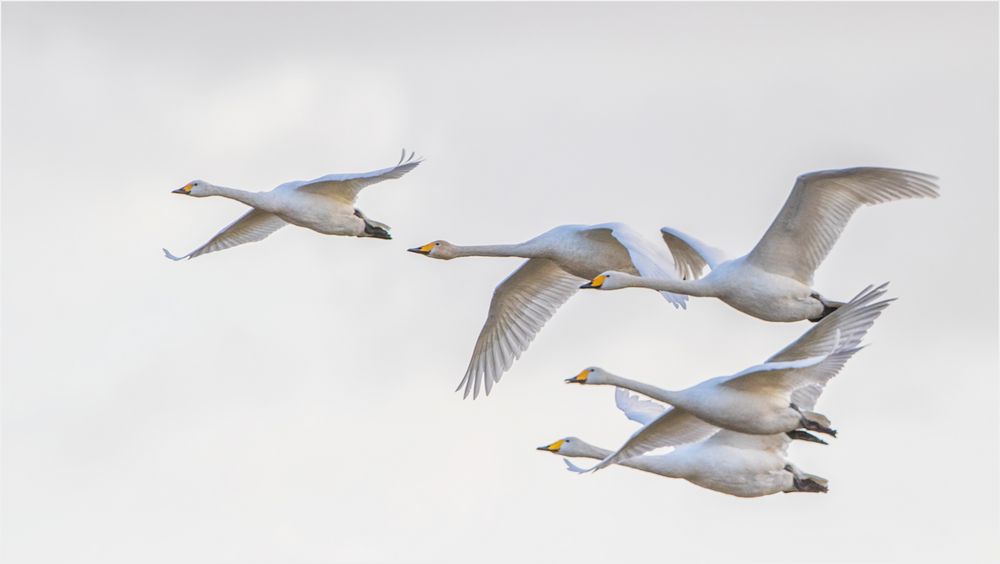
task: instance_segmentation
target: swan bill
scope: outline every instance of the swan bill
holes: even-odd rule
[[[549,444],[550,445],[536,447],[536,451],[537,450],[552,452],[558,452],[562,446],[565,441],[566,440],[562,439]]]
[[[189,183],[182,187],[172,191],[171,193],[189,195],[192,189],[194,183]]]
[[[589,375],[593,371],[590,369],[585,369],[575,376],[571,378],[566,379],[564,383],[572,383],[585,384]]]
[[[433,243],[428,243],[428,244],[418,247],[407,249],[407,251],[419,254],[428,255],[435,246]]]
[[[580,286],[581,289],[600,289],[604,283],[608,276],[601,274],[596,277],[592,280],[587,283]]]

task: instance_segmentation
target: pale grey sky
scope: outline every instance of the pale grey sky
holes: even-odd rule
[[[176,563],[750,560],[761,561],[998,559],[997,168],[997,4],[915,4],[39,4],[5,3],[2,8],[3,558],[4,562]],[[614,408],[612,390],[565,386],[561,380],[592,364],[666,387],[681,387],[761,362],[811,326],[759,322],[713,301],[693,299],[688,311],[675,311],[652,292],[582,293],[565,305],[487,399],[471,402],[455,393],[494,287],[518,262],[500,259],[428,260],[403,250],[442,237],[457,243],[518,242],[561,223],[627,222],[654,238],[660,225],[673,225],[737,256],[755,244],[802,171],[859,165],[911,168],[940,175],[943,198],[861,209],[816,276],[816,287],[831,298],[848,298],[867,284],[888,281],[898,299],[870,332],[871,347],[856,356],[820,400],[841,434],[829,447],[794,445],[790,456],[802,468],[830,479],[831,493],[743,500],[619,467],[580,477],[534,447],[571,434],[613,448],[634,429]],[[412,175],[366,190],[359,207],[393,227],[394,241],[333,238],[289,227],[265,241],[177,264],[163,259],[159,247],[186,253],[245,210],[232,200],[180,198],[168,192],[194,178],[254,190],[329,173],[374,169],[394,163],[403,145],[428,158]]]

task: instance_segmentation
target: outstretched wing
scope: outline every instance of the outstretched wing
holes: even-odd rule
[[[404,149],[399,163],[393,167],[362,173],[332,174],[302,183],[294,189],[321,195],[337,199],[347,204],[353,205],[359,192],[364,188],[372,184],[385,180],[399,178],[418,166],[423,160],[414,160],[414,152],[407,157]]]
[[[597,470],[612,464],[638,456],[655,449],[664,447],[675,446],[701,441],[715,434],[720,429],[700,419],[689,412],[675,407],[668,410],[635,433],[616,451],[589,470]]]
[[[813,172],[799,176],[792,192],[772,224],[747,258],[749,262],[769,272],[790,277],[811,286],[813,273],[832,248],[855,210],[866,203],[871,205],[899,199],[923,197],[936,197],[940,194],[934,176],[912,171],[885,168],[862,167],[856,168]]]
[[[256,209],[252,209],[212,237],[208,242],[187,254],[179,257],[174,255],[164,248],[163,251],[166,257],[175,261],[192,258],[209,253],[230,248],[242,244],[260,241],[287,224],[286,222],[274,214]]]
[[[639,234],[624,224],[616,223],[609,223],[593,226],[590,231],[596,231],[607,230],[618,243],[627,251],[635,269],[643,277],[655,279],[675,279],[673,260],[668,252],[659,245],[653,245]],[[661,291],[661,295],[676,308],[685,308],[688,296]]]
[[[692,280],[700,278],[706,266],[713,269],[724,260],[724,253],[720,250],[709,246],[689,235],[668,227],[664,227],[659,230],[672,255],[675,263],[678,275],[685,280]]]
[[[770,358],[765,364],[744,371],[723,382],[724,386],[756,392],[767,389],[790,394],[792,402],[801,408],[811,410],[827,382],[839,372],[850,358],[862,348],[861,341],[878,317],[893,300],[889,299],[877,301],[885,294],[887,283],[874,288],[869,287],[825,318],[794,342]]]
[[[499,381],[502,375],[527,348],[538,332],[564,302],[576,292],[583,280],[566,272],[551,260],[534,258],[528,260],[496,287],[490,306],[488,316],[475,345],[467,370],[457,389],[464,389],[464,398],[472,392],[475,399],[478,395],[481,387],[485,382],[485,394],[489,394],[494,383]]]
[[[616,387],[615,392],[615,401],[616,405],[625,415],[629,419],[644,425],[649,424],[666,411],[667,407],[654,401],[642,399],[637,395],[632,395],[625,389]]]

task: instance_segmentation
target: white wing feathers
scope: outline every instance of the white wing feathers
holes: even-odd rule
[[[700,419],[689,412],[676,408],[671,408],[632,435],[619,449],[604,459],[590,470],[597,470],[612,464],[638,456],[661,447],[678,446],[701,441],[716,433],[719,428]]]
[[[641,276],[654,279],[675,278],[672,257],[660,246],[652,245],[637,233],[623,224],[605,224],[595,227],[610,229],[612,236],[627,250],[634,266]],[[686,308],[687,296],[661,291],[661,295],[676,308]]]
[[[324,176],[313,180],[301,182],[295,189],[301,191],[322,195],[337,199],[353,206],[359,192],[364,188],[372,184],[385,180],[399,178],[415,168],[423,161],[413,159],[416,154],[412,153],[406,158],[405,148],[399,163],[393,167],[362,173],[333,174]]]
[[[230,248],[242,244],[260,241],[287,224],[284,220],[273,214],[256,209],[252,209],[232,223],[224,228],[203,245],[183,256],[179,257],[174,255],[164,248],[163,251],[166,257],[175,261],[192,258],[209,253]]]
[[[724,253],[720,250],[709,246],[689,235],[668,227],[662,227],[661,234],[673,257],[678,275],[685,280],[692,280],[700,278],[706,266],[713,269],[724,260]]]
[[[878,316],[894,299],[878,300],[886,294],[888,284],[884,283],[876,287],[868,286],[848,302],[824,318],[796,340],[768,359],[769,362],[794,360],[828,353],[839,336],[841,348],[854,348],[859,344]]]
[[[813,274],[837,240],[855,210],[864,204],[872,205],[894,200],[923,197],[936,198],[940,193],[934,176],[912,171],[884,168],[860,167],[851,169],[820,171],[801,175],[781,210],[758,244],[747,256],[748,261],[769,272],[790,277],[811,286]]]
[[[584,280],[567,273],[549,259],[530,259],[498,285],[494,292],[487,319],[479,335],[467,370],[457,389],[464,389],[464,398],[472,392],[475,399],[478,395],[481,387],[485,382],[485,394],[489,394],[493,385],[524,351],[542,327],[562,304],[574,294]]]
[[[640,399],[639,396],[630,394],[626,389],[616,387],[615,392],[615,401],[616,405],[625,415],[629,419],[644,425],[649,424],[666,411],[667,407],[659,403],[649,400]]]
[[[729,387],[751,391],[774,389],[791,394],[792,402],[802,409],[811,410],[827,382],[837,374],[854,354],[863,348],[860,343],[876,319],[893,300],[889,299],[876,301],[885,294],[887,283],[876,288],[868,287],[848,303],[837,309],[800,338],[772,357],[763,365],[743,371],[720,384]],[[790,366],[784,369],[761,369],[785,364]],[[816,354],[822,355],[821,360],[817,360]]]

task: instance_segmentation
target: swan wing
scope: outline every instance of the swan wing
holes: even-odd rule
[[[837,309],[792,343],[771,357],[765,364],[747,369],[725,381],[724,385],[749,391],[773,390],[778,393],[790,394],[790,401],[802,409],[812,410],[828,381],[839,373],[848,360],[862,348],[861,342],[875,321],[894,299],[880,299],[885,295],[887,283],[876,287],[868,286],[849,302]]]
[[[384,180],[400,178],[418,166],[423,161],[419,159],[414,160],[414,152],[407,157],[404,150],[400,161],[396,166],[363,173],[331,174],[312,180],[300,183],[293,189],[300,191],[331,197],[347,204],[353,205],[359,192],[364,188],[370,185]]]
[[[664,227],[659,230],[672,255],[675,263],[678,275],[685,280],[691,280],[700,278],[705,268],[713,269],[724,260],[724,253],[720,250],[709,246],[691,236],[669,227]]]
[[[673,260],[669,253],[659,245],[652,244],[632,229],[623,224],[612,223],[594,226],[593,230],[609,230],[613,238],[626,249],[635,268],[641,276],[654,279],[672,279],[677,278],[674,274],[675,269]],[[685,308],[688,296],[661,291],[661,295],[676,308]]]
[[[746,370],[719,384],[719,385],[755,394],[774,394],[786,397],[800,409],[812,410],[827,382],[839,372],[850,358],[863,347],[839,348],[824,357],[777,363],[768,363]]]
[[[722,382],[723,386],[759,393],[769,391],[788,395],[799,408],[811,410],[828,381],[839,373],[848,360],[862,348],[861,342],[878,317],[893,300],[878,300],[885,294],[886,284],[874,288],[869,287],[818,323],[808,332],[760,366],[750,368]]]
[[[166,249],[162,249],[166,257],[175,261],[192,258],[209,253],[230,248],[242,244],[260,241],[287,224],[286,222],[274,214],[256,209],[253,209],[224,228],[203,245],[183,256],[175,256]]]
[[[548,259],[533,258],[528,260],[496,287],[490,306],[488,316],[476,342],[466,373],[457,389],[464,389],[464,397],[468,397],[471,391],[475,399],[485,383],[485,394],[490,394],[492,386],[524,351],[542,327],[562,304],[574,294],[584,280],[570,274]]]
[[[597,470],[618,462],[632,458],[662,447],[678,446],[701,441],[715,434],[720,429],[698,418],[689,412],[679,408],[671,408],[633,434],[618,450],[608,456],[589,470]]]
[[[857,347],[882,311],[894,300],[890,299],[879,300],[886,294],[888,283],[876,287],[868,286],[849,301],[824,318],[796,340],[768,359],[768,362],[786,361],[826,354],[833,350],[834,344],[839,341],[841,348]]]
[[[625,415],[629,419],[644,425],[649,424],[666,411],[667,407],[654,401],[642,399],[637,395],[632,395],[626,389],[616,387],[615,392],[615,401],[616,405]]]
[[[888,168],[860,167],[856,168],[813,172],[799,176],[789,197],[768,230],[747,257],[749,262],[769,272],[790,277],[811,286],[813,273],[832,248],[855,210],[866,204],[871,205],[899,199],[939,196],[939,190],[934,176],[918,172]]]

